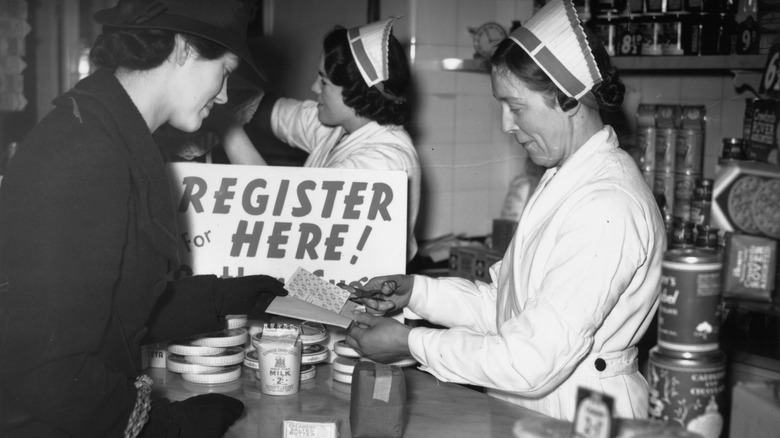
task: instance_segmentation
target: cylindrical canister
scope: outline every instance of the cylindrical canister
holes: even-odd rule
[[[718,438],[725,435],[724,418],[728,417],[728,402],[726,390],[726,355],[720,350],[693,358],[687,358],[665,355],[657,346],[650,350],[648,363],[649,405],[649,418],[662,420],[667,423],[676,424],[689,431],[697,433],[704,438]]]
[[[672,172],[667,172],[661,171],[659,172],[654,172],[653,185],[653,193],[657,196],[663,196],[665,202],[663,214],[673,215],[675,198],[674,197],[675,192],[674,189],[674,182],[675,174]]]
[[[721,255],[716,251],[701,249],[671,249],[665,253],[662,263],[661,295],[658,311],[658,346],[665,351],[688,354],[697,354],[717,350],[720,326],[721,270],[722,264]]]
[[[669,241],[670,248],[675,249],[693,248],[695,244],[694,227],[692,223],[675,217],[673,220],[671,238]]]
[[[691,207],[696,181],[701,175],[695,174],[675,173],[674,192],[673,216],[689,222],[691,214]]]
[[[694,189],[693,198],[691,202],[690,213],[690,221],[697,225],[709,225],[710,221],[713,190],[714,181],[711,179],[697,179]]]
[[[656,130],[655,126],[648,126],[646,127],[638,127],[636,144],[639,150],[643,152],[641,156],[639,156],[639,166],[642,171],[655,171],[655,162]]]
[[[675,171],[675,163],[677,143],[677,128],[658,128],[656,134],[656,138],[655,153],[656,151],[655,161],[656,171],[673,172]]]
[[[680,129],[677,134],[675,157],[675,170],[677,173],[692,174],[699,174],[702,170],[702,154],[704,146],[703,137],[703,131],[696,129]]]
[[[662,45],[663,41],[663,15],[659,13],[647,13],[641,17],[641,33],[642,35],[640,52],[642,56],[658,56],[663,55]]]

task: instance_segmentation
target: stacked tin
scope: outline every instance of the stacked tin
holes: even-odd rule
[[[673,249],[666,252],[662,264],[662,273],[660,303],[658,309],[658,344],[650,350],[647,378],[650,387],[649,410],[650,417],[679,425],[706,438],[718,438],[725,435],[724,419],[729,405],[726,393],[726,356],[719,347],[721,300],[721,254],[715,250],[697,249]]]
[[[705,182],[701,183],[702,177],[705,120],[705,110],[703,106],[692,106],[639,104],[637,111],[637,133],[636,143],[640,152],[637,158],[641,170],[659,202],[665,221],[669,245],[674,248],[694,248],[697,233],[696,226],[701,224],[702,216],[709,213],[697,209],[697,219],[699,223],[692,221],[691,211],[697,186],[702,186],[701,194],[712,194],[710,189],[708,193],[705,187],[712,187]],[[703,207],[700,201],[698,207]]]

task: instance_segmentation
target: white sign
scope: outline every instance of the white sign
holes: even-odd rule
[[[386,171],[206,164],[196,163],[173,163],[168,166],[179,222],[179,242],[183,275],[214,274],[221,277],[234,277],[255,274],[267,274],[286,281],[300,266],[330,282],[358,285],[377,275],[404,273],[406,260],[407,196],[407,177],[404,171]]]

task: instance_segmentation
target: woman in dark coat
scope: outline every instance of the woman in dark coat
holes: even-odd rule
[[[196,131],[213,106],[227,102],[226,81],[242,60],[254,67],[245,41],[247,14],[238,0],[120,0],[118,6],[98,12],[94,18],[105,27],[89,55],[98,70],[54,101],[55,108],[35,127],[10,164],[0,190],[0,435],[4,437],[116,437],[221,436],[244,410],[241,401],[219,394],[200,395],[180,402],[149,398],[148,383],[141,375],[140,346],[224,329],[226,314],[260,315],[275,296],[287,294],[277,280],[262,275],[231,279],[197,276],[171,281],[169,274],[178,267],[175,211],[160,150],[151,134],[164,123],[186,132]]]

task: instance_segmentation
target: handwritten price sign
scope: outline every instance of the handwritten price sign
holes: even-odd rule
[[[780,98],[780,45],[774,44],[771,48],[767,58],[767,62],[765,66],[759,90],[760,94],[773,98]]]

